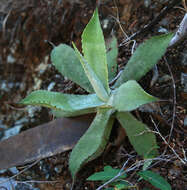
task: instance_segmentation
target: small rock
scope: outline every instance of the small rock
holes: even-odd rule
[[[13,167],[8,169],[13,175],[14,173],[14,175],[19,173],[18,169],[16,167]]]
[[[159,33],[168,33],[168,30],[165,28],[161,26],[160,26],[158,30]]]
[[[184,126],[187,127],[187,114],[184,119]]]
[[[16,61],[14,57],[12,55],[8,55],[7,58],[7,63],[14,63]]]
[[[47,90],[50,91],[54,88],[54,86],[57,84],[54,82],[52,82],[48,85]]]
[[[61,173],[63,169],[63,165],[57,165],[57,167],[56,165],[54,169],[56,173],[60,174]]]
[[[151,4],[151,0],[144,0],[144,5],[147,9]]]
[[[4,137],[0,140],[3,140],[9,138],[11,136],[17,135],[20,131],[23,126],[24,125],[18,125],[14,127],[7,130],[5,130],[4,135]]]

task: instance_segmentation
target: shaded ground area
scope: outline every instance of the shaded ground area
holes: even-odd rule
[[[70,81],[60,75],[51,64],[49,56],[52,47],[51,43],[57,45],[61,43],[65,43],[70,45],[73,40],[79,48],[81,47],[80,40],[81,33],[91,16],[95,7],[95,1],[76,0],[66,1],[53,0],[55,1],[29,0],[26,2],[21,0],[0,2],[0,93],[0,135],[1,139],[12,134],[16,134],[22,131],[40,124],[45,123],[53,119],[49,109],[32,107],[20,108],[15,104],[32,91],[38,89],[47,89],[61,92],[82,94],[85,92]],[[187,116],[186,112],[187,102],[187,78],[185,77],[187,72],[187,44],[185,40],[177,46],[169,49],[165,57],[158,63],[159,77],[155,84],[151,87],[152,72],[149,72],[140,82],[143,88],[151,94],[158,97],[163,100],[160,104],[161,112],[157,113],[150,109],[150,113],[145,113],[139,110],[133,113],[155,131],[155,124],[164,138],[168,140],[171,127],[173,126],[169,147],[158,134],[157,137],[160,154],[164,153],[162,159],[155,161],[152,170],[157,172],[168,180],[173,189],[187,189],[187,168],[176,155],[184,160],[187,149]],[[185,13],[182,4],[178,4],[171,9],[149,30],[141,33],[128,43],[123,43],[127,36],[126,35],[130,36],[141,29],[159,15],[162,9],[167,6],[169,1],[154,0],[150,1],[126,0],[127,1],[120,0],[118,1],[101,1],[100,8],[100,17],[106,40],[115,34],[118,39],[119,48],[118,65],[118,72],[122,69],[127,62],[131,54],[134,42],[136,42],[135,47],[149,37],[166,32],[175,30],[179,24]],[[27,184],[34,184],[34,188],[45,189],[70,189],[71,183],[71,178],[68,169],[68,161],[69,153],[68,152],[40,161],[30,169],[15,178],[21,183],[15,185],[17,189],[34,189]],[[124,163],[131,155],[135,156],[128,163],[127,168],[142,159],[136,155],[126,138],[125,141],[119,148],[115,147],[106,154],[89,164],[81,170],[74,189],[96,189],[99,185],[99,183],[88,182],[84,180],[94,172],[102,170],[104,165],[111,165],[120,169]],[[138,178],[135,174],[137,170],[133,170],[129,175],[128,181],[134,184],[138,183],[139,189],[143,189],[145,187],[155,189],[150,185],[142,181],[138,182]],[[19,167],[12,170],[0,171],[0,177],[11,176],[23,168]],[[114,130],[111,141],[117,136],[117,131]],[[36,183],[23,183],[23,181],[31,181],[32,179]],[[176,152],[174,153],[171,148]]]

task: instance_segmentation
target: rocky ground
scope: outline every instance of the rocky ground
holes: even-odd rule
[[[77,0],[65,1],[59,0],[30,0],[26,1],[18,0],[12,1],[0,1],[0,101],[1,105],[0,110],[0,136],[1,140],[32,127],[45,123],[53,119],[49,109],[34,107],[19,108],[16,103],[32,91],[38,89],[46,89],[70,93],[83,93],[79,87],[60,75],[51,64],[49,55],[52,49],[51,43],[57,45],[61,43],[65,43],[70,45],[73,40],[80,49],[81,45],[80,36],[85,26],[88,22],[95,8],[95,1]],[[143,88],[149,93],[167,101],[160,103],[161,115],[150,110],[150,113],[145,113],[139,110],[133,113],[154,130],[156,124],[160,132],[157,136],[157,140],[160,147],[159,151],[163,158],[154,162],[151,169],[164,177],[171,185],[173,190],[187,189],[187,166],[179,159],[186,160],[185,153],[187,150],[187,115],[186,111],[187,105],[187,42],[185,39],[175,47],[169,48],[165,56],[158,64],[159,77],[152,86],[151,82],[153,75],[151,70],[140,82]],[[117,37],[119,46],[118,67],[118,72],[123,68],[131,55],[131,51],[135,42],[135,48],[142,42],[152,36],[171,31],[175,31],[183,18],[185,11],[182,1],[169,9],[158,19],[157,19],[163,9],[167,8],[172,1],[162,0],[118,0],[110,1],[106,0],[100,2],[99,13],[105,37],[108,41],[113,34]],[[19,175],[10,183],[4,184],[0,184],[0,189],[37,189],[44,190],[62,189],[69,190],[72,182],[68,168],[68,163],[69,151],[40,161],[31,168]],[[99,187],[100,183],[86,181],[86,178],[94,172],[102,170],[105,165],[110,165],[116,168],[121,168],[125,161],[133,155],[126,167],[127,170],[133,164],[141,160],[134,152],[126,137],[124,142],[118,147],[114,147],[108,152],[82,169],[74,186],[74,190],[87,189],[95,189]],[[138,182],[138,176],[134,175],[138,169],[129,173],[127,180],[133,184],[138,184],[139,189],[147,188],[154,189],[151,185],[142,181]],[[8,170],[0,170],[0,179],[4,180],[18,173],[23,167],[19,167]],[[164,142],[160,135],[168,140],[171,128],[173,128],[169,145]],[[136,36],[128,43],[124,43],[126,38],[136,33],[138,32]],[[154,18],[156,21],[149,29],[143,30],[144,26],[153,22]],[[116,130],[110,140],[115,139]]]

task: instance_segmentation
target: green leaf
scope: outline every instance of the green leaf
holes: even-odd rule
[[[80,61],[89,80],[92,85],[93,88],[99,98],[104,101],[107,102],[109,98],[108,94],[99,78],[97,76],[90,66],[81,54],[76,47],[74,43],[73,46],[75,50],[76,54]]]
[[[71,173],[72,177],[75,178],[77,173],[83,165],[99,156],[103,152],[106,145],[108,141],[114,119],[115,118],[110,117],[113,112],[113,110],[109,109],[99,109],[95,118],[91,125],[85,134],[81,137],[79,141],[74,148],[70,156],[69,162],[69,166]]]
[[[108,44],[107,47],[107,59],[108,69],[109,81],[110,81],[116,76],[117,68],[117,61],[118,51],[117,40],[115,36],[113,36],[111,40],[110,38],[110,42],[106,43]]]
[[[125,130],[129,139],[130,142],[133,146],[137,153],[145,158],[152,158],[158,155],[156,140],[154,133],[149,130],[146,125],[136,119],[133,115],[128,112],[118,112],[117,114],[117,118],[122,126]]]
[[[66,113],[78,112],[76,113],[80,115],[82,110],[83,112],[86,110],[95,108],[99,106],[104,105],[104,102],[100,101],[96,94],[84,95],[62,94],[64,93],[45,91],[47,90],[39,90],[33,92],[20,102],[21,104],[32,105],[48,107],[55,110],[63,111]]]
[[[125,67],[125,68],[118,80],[116,82],[114,86],[115,89],[125,82],[129,80],[138,80],[142,78],[158,61],[164,54],[167,48],[169,43],[171,40],[173,36],[172,32],[168,34],[166,34],[158,36],[153,37],[142,44],[138,47],[134,54],[133,54]]]
[[[108,79],[108,73],[107,64],[106,51],[104,38],[99,19],[98,10],[96,9],[91,19],[84,30],[83,34],[82,35],[82,47],[84,56],[86,60],[90,66],[102,83],[106,91],[109,92]]]
[[[95,173],[89,177],[88,176],[87,180],[94,181],[107,181],[113,178],[118,175],[118,174],[120,171],[120,169],[115,169],[110,166],[105,166],[104,169],[104,171],[99,172]],[[122,179],[126,178],[127,175],[125,174],[121,176],[117,179]]]
[[[94,92],[94,91],[83,69],[78,58],[77,57],[73,49],[69,46],[65,44],[60,44],[60,45],[54,48],[51,53],[51,57],[52,63],[61,74],[79,85],[87,91],[91,93]]]
[[[163,177],[158,174],[148,170],[144,171],[143,171],[136,173],[140,176],[145,180],[149,182],[154,186],[162,190],[171,190],[171,186],[170,185]]]
[[[131,80],[123,84],[116,90],[115,90],[111,101],[113,101],[112,106],[113,106],[119,111],[131,111],[135,109],[144,104],[150,103],[158,100],[158,98],[152,96],[145,92],[141,87],[136,81]]]
[[[95,106],[94,108],[90,108],[81,110],[77,110],[72,112],[68,111],[56,110],[52,110],[52,114],[56,117],[58,118],[63,117],[73,117],[87,114],[92,113],[93,113],[97,112],[97,108]]]

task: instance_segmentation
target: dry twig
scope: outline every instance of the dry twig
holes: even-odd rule
[[[156,131],[154,133],[158,134],[162,139],[167,146],[171,149],[174,154],[182,163],[183,164],[185,165],[186,163],[187,165],[186,161],[181,158],[176,152],[173,147],[169,146],[171,145],[169,144],[168,143],[164,137],[163,137],[158,128],[152,117],[150,116],[153,123],[155,127]]]
[[[172,73],[171,69],[167,61],[166,57],[164,57],[165,62],[167,66],[171,76],[173,85],[173,113],[171,127],[168,141],[168,145],[170,143],[171,137],[173,130],[175,121],[176,113],[176,87],[174,77]]]
[[[0,184],[5,183],[13,179],[19,175],[23,173],[38,163],[41,159],[38,160],[31,164],[27,167],[18,173],[19,174],[13,175],[13,176],[8,178],[8,179],[0,181]]]

